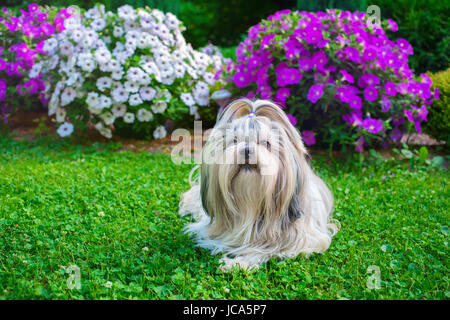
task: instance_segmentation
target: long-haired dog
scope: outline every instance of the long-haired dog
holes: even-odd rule
[[[331,193],[325,184],[313,171],[306,160],[307,152],[300,135],[280,108],[270,101],[260,100],[253,102],[247,99],[241,99],[231,103],[221,113],[202,151],[199,182],[194,184],[190,190],[183,194],[179,211],[181,215],[190,214],[194,217],[195,222],[186,227],[187,231],[196,236],[199,246],[210,249],[213,253],[224,252],[222,270],[227,270],[238,264],[242,268],[254,268],[273,257],[283,258],[296,256],[301,253],[324,252],[329,246],[332,238],[339,228],[331,219],[333,200]]]

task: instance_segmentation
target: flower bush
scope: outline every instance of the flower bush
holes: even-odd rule
[[[1,36],[0,45],[0,114],[6,124],[8,114],[13,112],[17,109],[29,109],[33,106],[39,105],[38,98],[44,103],[46,103],[45,95],[43,93],[45,86],[41,71],[42,65],[36,62],[45,52],[43,51],[44,41],[49,37],[58,32],[64,30],[64,20],[70,16],[69,10],[65,9],[58,10],[51,8],[45,9],[40,7],[36,4],[29,4],[26,10],[20,10],[20,15],[15,16],[12,11],[7,8],[2,8],[0,12],[0,32]]]
[[[82,128],[90,121],[103,136],[111,139],[114,127],[121,134],[131,134],[135,137],[147,137],[162,138],[167,134],[166,123],[169,119],[178,124],[198,116],[198,108],[208,106],[210,88],[216,81],[214,77],[217,69],[221,67],[221,59],[192,49],[182,36],[183,24],[171,13],[165,14],[155,9],[135,9],[128,5],[118,8],[117,13],[106,12],[102,4],[86,11],[82,16],[69,18],[65,22],[66,30],[45,41],[43,50],[49,53],[50,58],[45,61],[47,78],[49,82],[49,116],[56,115],[56,121],[62,124],[57,132],[62,136],[70,135],[77,124]]]
[[[384,29],[396,32],[397,26],[393,20],[383,21],[381,25],[371,23],[365,13],[334,10],[313,13],[284,10],[276,13],[249,29],[248,36],[236,49],[236,63],[228,66],[227,81],[232,90],[252,98],[272,99],[285,108],[292,123],[301,129],[306,144],[310,145],[316,143],[332,147],[337,144],[343,147],[352,144],[359,153],[368,145],[373,146],[378,142],[384,145],[401,138],[402,133],[412,128],[421,132],[421,122],[427,120],[427,107],[438,94],[430,91],[431,79],[425,74],[416,77],[408,66],[408,56],[414,53],[411,46],[405,39],[389,40]]]

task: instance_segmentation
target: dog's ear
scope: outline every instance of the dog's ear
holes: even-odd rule
[[[295,147],[300,154],[306,155],[307,151],[304,145],[300,134],[297,129],[293,126],[288,118],[282,109],[275,104],[269,101],[263,100],[259,100],[253,103],[257,115],[266,117],[271,120],[280,124],[283,128],[287,135],[289,139]]]
[[[252,104],[251,100],[244,98],[240,99],[238,99],[232,102],[218,115],[217,120],[217,125],[222,124],[225,122],[228,122],[238,118],[249,114],[249,113],[252,109]]]

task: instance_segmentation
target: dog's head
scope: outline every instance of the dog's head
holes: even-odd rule
[[[302,211],[300,197],[304,180],[309,168],[304,157],[307,153],[299,133],[292,125],[283,111],[276,105],[269,101],[260,100],[253,102],[247,99],[241,99],[231,103],[219,116],[216,124],[203,150],[203,158],[201,174],[201,190],[203,207],[210,217],[225,228],[234,228],[237,224],[258,222],[262,226],[271,221],[277,221],[280,225],[280,230],[299,217]]]

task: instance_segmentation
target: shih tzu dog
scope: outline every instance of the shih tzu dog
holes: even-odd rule
[[[224,252],[222,270],[228,270],[235,265],[244,269],[255,268],[273,257],[283,258],[296,256],[302,253],[324,252],[329,246],[332,238],[338,230],[338,226],[331,218],[333,202],[332,194],[324,183],[311,169],[306,159],[307,151],[298,132],[292,125],[283,111],[272,102],[263,100],[251,101],[247,99],[240,99],[233,102],[222,111],[202,151],[199,181],[192,183],[192,188],[182,195],[179,211],[181,215],[191,214],[195,221],[186,227],[187,231],[195,236],[199,246],[210,249],[213,253]]]

